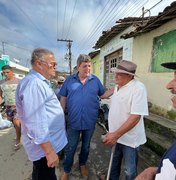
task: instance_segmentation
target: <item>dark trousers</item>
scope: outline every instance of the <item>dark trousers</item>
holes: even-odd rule
[[[39,160],[33,162],[33,169],[32,176],[32,180],[57,180],[57,178],[55,172],[55,168],[50,168],[47,166],[47,162],[46,157],[44,157]]]

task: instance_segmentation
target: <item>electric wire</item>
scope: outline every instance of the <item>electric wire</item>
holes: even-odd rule
[[[97,24],[99,24],[100,22],[97,23],[98,19],[99,21],[102,21],[102,17],[101,16],[102,15],[104,17],[104,15],[106,14],[107,10],[106,10],[106,12],[104,13],[104,11],[101,11],[100,14],[98,16],[95,21],[93,22],[92,26],[89,28],[89,30],[87,33],[80,41],[79,43],[81,44],[81,42],[84,42],[88,37],[90,35],[90,33],[92,33],[93,30],[95,29]],[[110,1],[110,0],[108,0],[104,7],[102,8],[103,9],[105,10]],[[101,18],[101,20],[99,20],[99,18]],[[103,12],[104,14],[102,15]],[[112,3],[111,4],[112,4]]]
[[[102,31],[103,27],[105,27],[104,24],[109,22],[109,16],[110,18],[111,14],[114,14],[114,10],[115,11],[119,12],[118,11],[119,6],[123,4],[123,6],[126,6],[126,2],[122,1],[121,0],[121,4],[120,1],[116,2],[116,3],[113,7],[113,9],[110,9],[108,14],[109,15],[104,17],[106,17],[104,21],[102,21],[104,22],[99,24],[91,35],[92,36],[87,37],[89,38],[85,40],[86,41],[82,43],[85,44],[91,41],[91,43],[93,38],[94,40],[96,36],[97,38],[97,34],[100,35]],[[81,47],[83,46],[81,45],[80,45]],[[118,4],[118,8],[117,6]],[[122,8],[121,9],[122,11]]]
[[[123,15],[127,15],[125,16],[129,15],[125,13],[128,12],[130,12],[128,13],[133,12],[133,14],[134,14],[139,11],[139,10],[142,6],[148,2],[148,0],[144,2],[143,2],[141,6],[141,1],[140,1],[134,6],[138,6],[137,7],[136,9],[133,8],[132,10],[131,8],[124,10],[124,13],[120,16],[123,17]],[[94,42],[96,41],[92,38],[93,39],[89,39],[89,41],[91,41],[88,45],[87,43],[87,47],[90,47],[91,46],[93,42]],[[159,2],[149,9],[155,8],[154,7],[160,3],[162,0],[160,0],[160,2]],[[106,26],[109,27],[111,22],[108,22],[110,23]],[[116,17],[117,13],[116,15],[113,17]],[[82,49],[85,50],[85,49],[86,48]],[[119,10],[118,13],[119,15]],[[139,7],[138,5],[139,3]],[[113,19],[112,17],[111,19]]]
[[[124,9],[122,7],[125,7],[123,6],[127,7],[126,2],[123,1],[124,5],[122,6],[119,12],[118,9],[117,8],[118,15],[120,11],[121,11],[124,10],[122,11],[126,13],[127,12],[129,12],[129,13],[133,12],[134,9],[135,11],[134,6],[132,10],[131,11],[131,7],[129,7],[126,9]],[[89,41],[90,42],[88,46],[90,47],[90,43],[92,45],[91,43],[95,41],[94,38],[95,40],[94,36],[95,37],[98,35],[94,33],[94,35],[93,33],[91,37],[89,37],[89,39],[87,41],[87,45]],[[107,23],[111,24],[110,23],[112,24],[112,19],[113,21],[112,17],[110,22],[110,20],[108,21],[103,21],[106,23],[103,23],[103,24],[104,28],[106,26],[104,24]],[[100,35],[101,32],[99,31],[102,26],[102,24],[100,24],[97,28],[99,29],[96,29],[96,33],[97,31]],[[117,18],[115,15],[114,17],[117,19]],[[123,3],[119,4],[122,5],[122,4]],[[86,43],[85,41],[84,43]],[[84,48],[83,50],[85,50]],[[109,25],[108,26],[109,28]]]
[[[96,27],[92,30],[91,34],[81,43],[80,42],[80,47],[81,47],[86,44],[90,41],[92,40],[90,39],[94,39],[93,38],[95,34],[95,33],[99,33],[100,29],[102,32],[101,26],[103,21],[104,23],[108,17],[109,17],[111,13],[113,13],[114,10],[116,6],[119,2],[121,0],[118,0],[112,7],[112,3],[111,6],[105,13],[103,17],[99,22]]]
[[[31,53],[32,51],[26,48],[15,45],[12,43],[2,41],[0,42],[4,43],[5,46],[5,44],[19,49],[21,49],[27,51]]]
[[[118,11],[114,16],[113,15],[109,21],[111,22],[109,23],[105,26],[106,29],[112,26],[112,20],[113,22],[115,18],[117,22],[118,18],[119,19],[124,17],[125,14],[127,18],[131,13],[132,11],[133,13],[133,18],[134,16],[134,15],[137,11],[143,7],[143,5],[147,3],[149,1],[147,0],[143,2],[141,6],[141,1],[139,1],[135,4],[133,6],[129,6],[129,8],[125,9],[124,9],[123,13],[121,8],[120,10],[121,11]],[[126,7],[129,5],[125,5]]]
[[[58,40],[59,32],[59,27],[58,29],[59,25],[59,10],[58,12],[59,6],[59,0],[57,0],[57,36],[56,36]]]
[[[62,32],[61,37],[63,40],[63,34],[65,26],[65,20],[66,14],[67,4],[67,0],[66,0],[64,12],[64,16],[63,21]]]
[[[68,30],[66,36],[66,40],[70,31],[70,28],[72,23],[73,17],[75,10],[77,2],[77,0],[75,0],[74,8],[73,9],[70,21],[68,28]]]
[[[46,37],[45,38],[47,37],[45,33],[36,25],[33,21],[24,11],[14,0],[12,1],[14,4],[22,13],[31,23],[42,35],[42,37]],[[47,42],[49,40],[52,45],[54,43],[52,42],[51,42],[49,38],[47,38]]]

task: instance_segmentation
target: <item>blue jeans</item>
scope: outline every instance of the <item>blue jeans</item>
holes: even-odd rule
[[[124,158],[124,169],[125,179],[128,180],[134,180],[137,174],[137,170],[138,156],[139,146],[138,148],[134,148],[117,143],[116,145],[114,154],[113,159],[110,175],[110,180],[119,180],[121,169],[122,158],[123,160]]]
[[[66,146],[64,150],[64,160],[63,162],[64,170],[67,174],[68,173],[71,171],[71,168],[73,164],[75,151],[76,151],[78,144],[80,140],[80,134],[81,136],[82,143],[81,147],[81,150],[79,156],[79,165],[81,166],[86,164],[88,158],[90,146],[90,142],[93,134],[94,133],[94,129],[84,130],[75,130],[68,127],[67,130],[68,140],[68,144]]]

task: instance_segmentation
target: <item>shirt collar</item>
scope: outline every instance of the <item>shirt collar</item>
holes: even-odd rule
[[[126,84],[119,89],[121,89],[132,85],[132,84],[137,80],[133,79],[131,80]],[[118,86],[117,84],[117,88],[118,90]]]
[[[30,74],[32,74],[36,76],[37,76],[37,78],[41,79],[41,80],[46,82],[50,87],[51,85],[51,84],[49,80],[47,79],[42,75],[38,72],[33,69],[30,71]]]
[[[78,72],[74,74],[73,77],[79,80],[79,78],[78,73],[80,72]],[[90,80],[94,78],[92,74],[90,74],[87,79],[88,80]]]

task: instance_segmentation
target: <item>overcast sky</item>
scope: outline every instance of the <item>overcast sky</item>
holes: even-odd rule
[[[65,56],[68,51],[68,43],[57,41],[58,39],[71,40],[73,41],[71,46],[72,56],[72,65],[74,67],[77,56],[81,53],[88,53],[94,50],[92,47],[94,46],[96,42],[102,34],[102,32],[107,30],[114,26],[116,21],[125,17],[139,17],[142,13],[142,6],[146,10],[151,8],[151,15],[158,15],[158,13],[163,11],[166,6],[170,5],[173,0],[96,0],[0,0],[0,53],[4,53],[10,55],[12,62],[14,58],[19,59],[21,64],[29,67],[31,54],[34,48],[41,47],[48,48],[54,52],[57,60],[58,60],[58,70],[63,71],[69,71],[68,63],[65,59]],[[145,15],[148,16],[149,12]]]

